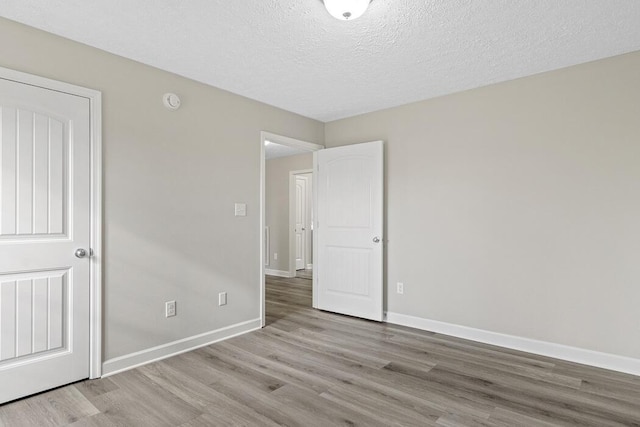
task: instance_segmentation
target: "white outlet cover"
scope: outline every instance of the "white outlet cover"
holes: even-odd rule
[[[219,294],[219,306],[222,306],[227,304],[227,294],[226,292],[222,292],[220,293]]]
[[[176,302],[174,301],[167,301],[165,304],[165,314],[166,318],[176,316]]]

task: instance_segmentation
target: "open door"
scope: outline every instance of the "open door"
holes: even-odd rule
[[[316,201],[314,269],[314,308],[379,321],[383,318],[383,141],[377,141],[322,150],[314,153]]]

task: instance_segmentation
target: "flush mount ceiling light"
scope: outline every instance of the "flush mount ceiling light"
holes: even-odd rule
[[[341,20],[354,20],[361,16],[367,9],[371,0],[323,0],[325,6],[328,12],[334,17]]]

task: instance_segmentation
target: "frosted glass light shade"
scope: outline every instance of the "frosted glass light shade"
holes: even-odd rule
[[[328,12],[337,19],[344,20],[354,20],[361,16],[367,9],[371,0],[324,0],[324,4]]]

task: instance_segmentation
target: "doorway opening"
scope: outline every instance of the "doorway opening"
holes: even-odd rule
[[[324,146],[267,132],[261,132],[261,187],[260,210],[261,233],[260,238],[260,286],[262,327],[266,324],[267,313],[266,296],[266,285],[268,279],[270,287],[274,288],[274,295],[285,298],[289,297],[303,304],[307,304],[305,294],[309,294],[308,306],[311,307],[310,294],[312,283],[313,252],[312,248],[313,232],[313,152],[324,148]]]

